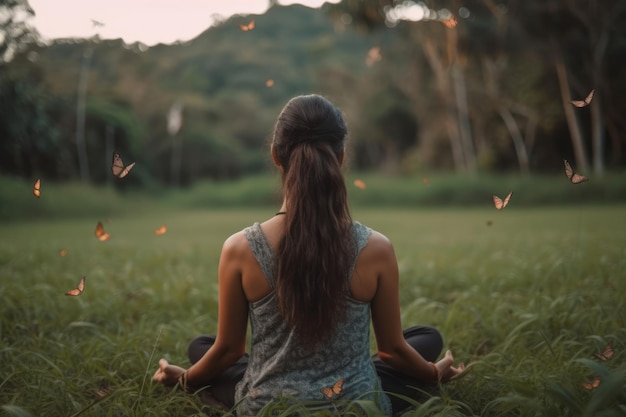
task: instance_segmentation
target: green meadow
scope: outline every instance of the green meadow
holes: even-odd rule
[[[507,209],[496,211],[487,196],[487,203],[420,208],[407,206],[354,204],[352,217],[387,235],[394,243],[401,274],[402,317],[404,325],[427,324],[439,327],[456,359],[469,367],[463,376],[441,388],[439,394],[416,406],[407,416],[618,416],[626,414],[626,208],[625,204],[532,206],[517,191]],[[220,207],[191,202],[179,207],[165,199],[134,198],[121,209],[126,197],[110,190],[102,202],[97,195],[64,189],[56,197],[55,207],[79,206],[79,195],[86,206],[64,215],[30,207],[36,204],[52,204],[43,190],[41,199],[20,200],[22,215],[0,225],[0,416],[187,416],[219,413],[193,397],[151,382],[159,357],[187,366],[186,345],[195,335],[217,331],[217,266],[222,242],[235,231],[273,215],[277,205],[248,205],[255,208]],[[111,238],[103,243],[94,237],[96,221],[102,221]],[[86,276],[85,293],[72,298],[64,294]],[[346,412],[351,415],[376,415],[365,403]],[[158,237],[153,232],[166,223],[167,233]],[[267,414],[280,413],[280,404],[268,408]],[[600,378],[594,389],[583,387]],[[5,200],[4,212],[12,212]],[[183,195],[170,198],[184,201]],[[294,414],[289,408],[282,415]]]

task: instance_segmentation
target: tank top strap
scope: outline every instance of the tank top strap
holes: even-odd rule
[[[356,263],[356,261],[361,251],[367,244],[370,236],[372,232],[372,230],[366,226],[356,221],[353,221],[352,228],[355,241],[355,255],[350,268],[348,276],[352,278],[353,273]]]
[[[253,225],[244,229],[244,234],[256,259],[260,266],[272,289],[275,287],[274,274],[275,269],[274,267],[276,256],[265,235],[263,232],[259,222],[255,222]]]

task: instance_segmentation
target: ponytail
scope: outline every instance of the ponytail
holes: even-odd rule
[[[304,96],[313,98],[313,108],[308,108],[309,126],[313,124],[313,129],[297,129],[298,135],[286,135],[290,130],[280,129],[287,124],[285,110],[281,114],[275,133],[273,146],[283,169],[283,190],[286,202],[285,232],[279,246],[276,279],[277,300],[281,314],[304,343],[315,344],[328,338],[345,312],[346,302],[349,291],[349,274],[355,253],[351,219],[347,203],[347,192],[341,169],[345,136],[345,127],[338,111],[326,100],[318,96]]]

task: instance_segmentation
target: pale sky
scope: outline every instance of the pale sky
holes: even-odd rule
[[[220,15],[226,18],[234,14],[262,14],[268,9],[269,0],[28,0],[36,15],[30,22],[45,40],[76,37],[87,38],[97,34],[103,39],[123,38],[126,43],[133,43],[138,41],[150,46],[160,43],[171,43],[178,40],[185,41],[192,39],[212,25],[214,15]],[[320,7],[325,0],[279,0],[280,5],[298,3],[313,7]],[[94,26],[92,19],[105,25],[100,27]],[[339,0],[326,0],[335,3]]]

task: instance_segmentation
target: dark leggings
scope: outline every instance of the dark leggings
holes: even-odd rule
[[[396,370],[382,361],[377,355],[373,355],[372,359],[382,384],[383,390],[389,394],[394,414],[406,409],[410,404],[394,395],[399,394],[419,401],[426,397],[420,390],[432,392],[432,387],[424,386],[414,379]],[[211,382],[210,393],[213,398],[229,408],[234,407],[234,400],[235,386],[242,378],[247,367],[249,356],[246,354]],[[404,337],[410,345],[428,361],[435,362],[441,353],[443,346],[443,338],[437,329],[427,326],[414,326],[403,331]],[[193,339],[188,348],[188,356],[191,363],[196,363],[215,342],[215,336],[202,335]]]

